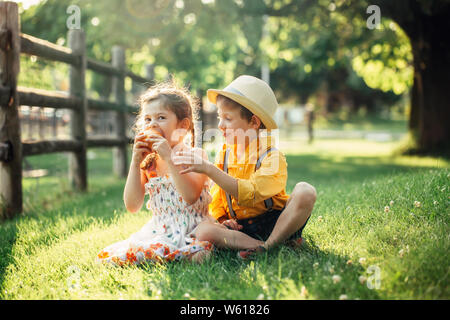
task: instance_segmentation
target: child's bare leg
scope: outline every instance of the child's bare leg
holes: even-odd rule
[[[292,234],[301,228],[305,224],[313,209],[316,199],[316,191],[314,187],[309,184],[304,182],[299,182],[295,187],[287,203],[285,208],[278,219],[272,232],[268,239],[266,241],[264,245],[267,248],[273,247],[289,238]]]
[[[234,230],[230,230],[223,225],[213,221],[213,219],[208,219],[199,224],[196,231],[196,238],[201,241],[208,241],[220,248],[241,249],[247,249],[256,247],[264,244],[264,242],[253,238],[249,236],[242,232]]]
[[[194,262],[195,263],[201,263],[208,259],[211,255],[211,250],[203,250],[195,253],[190,257],[190,261]]]

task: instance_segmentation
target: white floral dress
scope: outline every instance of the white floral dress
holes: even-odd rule
[[[209,193],[209,184],[205,184],[198,200],[193,205],[188,205],[177,191],[171,177],[165,176],[150,178],[145,187],[145,192],[149,197],[146,207],[153,212],[152,219],[137,232],[133,234],[126,240],[115,243],[102,250],[97,257],[97,261],[119,265],[138,264],[149,261],[163,262],[177,260],[187,257],[199,251],[212,249],[212,245],[206,241],[199,241],[194,238],[194,233],[197,226],[208,214],[208,206],[211,201],[211,197]]]

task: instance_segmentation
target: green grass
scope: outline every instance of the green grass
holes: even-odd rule
[[[99,250],[130,235],[147,222],[151,214],[143,210],[136,214],[127,214],[122,201],[122,194],[125,180],[112,177],[111,151],[105,150],[92,150],[97,158],[89,160],[89,193],[83,194],[72,192],[66,179],[67,161],[64,154],[30,157],[28,161],[34,169],[46,168],[52,174],[46,177],[24,179],[25,214],[0,224],[0,299],[257,299],[337,299],[344,294],[350,299],[449,299],[450,242],[449,235],[449,161],[437,158],[393,157],[389,154],[396,144],[361,141],[327,140],[308,145],[303,143],[282,146],[287,154],[289,175],[287,187],[289,193],[298,181],[307,181],[316,187],[319,196],[312,216],[303,233],[306,244],[303,248],[295,250],[282,246],[271,251],[252,262],[243,262],[235,258],[235,252],[226,250],[218,253],[201,266],[186,262],[123,268],[97,265],[94,260]],[[367,283],[376,284],[370,271],[374,268],[380,272],[379,288],[368,289]],[[366,276],[367,282],[361,285],[359,276]],[[333,280],[334,274],[342,278],[337,284]],[[422,206],[416,207],[413,201],[419,201]],[[385,205],[391,208],[385,213]]]
[[[397,115],[398,116],[384,118],[378,115],[368,115],[346,114],[335,114],[321,115],[319,114],[314,124],[314,128],[319,129],[345,130],[350,131],[350,130],[377,131],[386,131],[392,133],[404,133],[408,131],[408,121],[405,117]]]

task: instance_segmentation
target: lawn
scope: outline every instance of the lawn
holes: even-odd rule
[[[49,176],[23,179],[25,215],[0,223],[0,299],[326,299],[449,299],[450,243],[449,220],[450,162],[446,159],[390,156],[397,142],[380,142],[357,140],[322,140],[308,146],[305,142],[282,145],[287,157],[289,174],[287,188],[290,193],[297,181],[306,181],[317,187],[318,199],[311,218],[303,233],[306,242],[303,248],[294,250],[284,246],[274,249],[252,262],[240,262],[233,251],[220,251],[202,265],[179,263],[122,268],[99,265],[94,260],[99,250],[116,241],[124,239],[150,219],[151,213],[144,210],[136,214],[127,213],[122,202],[122,194],[125,180],[112,176],[111,152],[106,149],[94,149],[89,152],[89,193],[83,194],[72,192],[67,181],[67,160],[64,154],[29,157],[27,161],[31,169],[49,169]]]

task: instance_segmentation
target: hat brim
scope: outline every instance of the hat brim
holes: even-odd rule
[[[209,89],[207,92],[207,96],[209,101],[214,104],[217,104],[217,99],[218,95],[222,95],[238,103],[246,108],[251,111],[254,115],[258,116],[268,131],[269,130],[278,129],[277,125],[273,118],[262,108],[256,103],[242,95],[235,93],[222,90],[213,89]]]

